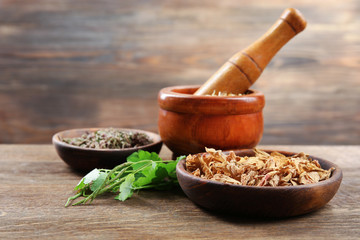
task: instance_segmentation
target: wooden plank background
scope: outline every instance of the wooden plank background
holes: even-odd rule
[[[235,52],[249,45],[264,33],[288,6],[298,8],[308,20],[308,28],[284,47],[273,60],[253,88],[265,92],[266,104],[264,111],[265,129],[261,144],[360,144],[360,0],[298,1],[245,1],[231,0],[195,1],[191,0],[173,1],[147,0],[137,1],[99,0],[0,0],[0,143],[50,143],[52,134],[61,130],[80,127],[126,127],[157,131],[157,93],[161,88],[172,85],[201,84]]]

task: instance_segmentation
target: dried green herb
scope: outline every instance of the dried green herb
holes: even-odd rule
[[[134,153],[127,158],[127,162],[117,166],[113,170],[105,169],[95,169],[82,178],[74,190],[78,192],[74,196],[69,197],[65,205],[67,208],[76,198],[83,197],[82,199],[72,205],[77,205],[90,203],[98,196],[106,192],[112,192],[117,193],[116,200],[124,201],[131,197],[135,190],[146,189],[151,188],[161,190],[167,190],[179,185],[176,175],[176,164],[186,156],[179,157],[177,160],[162,160],[158,155],[158,154],[140,150],[140,151]]]
[[[153,143],[153,141],[146,134],[137,132],[131,132],[121,131],[117,129],[111,128],[103,129],[93,132],[88,132],[84,134],[80,137],[74,138],[63,138],[62,141],[69,144],[76,146],[85,148],[104,149],[119,149],[130,148],[147,145]]]

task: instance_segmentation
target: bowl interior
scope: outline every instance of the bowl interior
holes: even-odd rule
[[[230,185],[241,188],[253,188],[261,190],[263,188],[276,190],[283,190],[286,188],[304,188],[313,187],[319,185],[323,185],[337,180],[342,177],[342,170],[335,164],[329,161],[316,157],[310,155],[309,157],[314,160],[317,160],[322,168],[325,170],[331,169],[329,168],[333,167],[336,169],[332,173],[329,179],[315,183],[306,185],[288,186],[275,187],[267,186],[266,187],[248,186],[236,185],[223,183],[216,181],[204,179],[195,176],[186,170],[185,159],[181,160],[178,165],[179,165],[179,172],[185,174],[194,179],[212,183],[215,184],[226,185]],[[254,156],[255,152],[251,149],[246,149],[242,150],[232,150],[236,155],[241,157],[248,156]],[[274,152],[278,152],[286,156],[292,156],[298,153],[285,151],[269,150],[261,150],[269,153]],[[223,153],[227,154],[231,151],[225,151]],[[203,153],[206,154],[208,153]]]
[[[192,95],[198,90],[200,86],[187,86],[179,87],[181,86],[177,87],[175,87],[171,89],[171,92],[183,94],[188,94]],[[243,96],[248,95],[254,93],[254,91],[250,89],[245,93],[247,94],[243,94]],[[212,96],[204,95],[207,97],[228,97],[226,96]],[[237,96],[230,96],[233,97],[239,97]],[[198,95],[197,97],[199,97]],[[203,97],[202,95],[201,97]]]
[[[64,138],[70,138],[81,137],[83,134],[88,133],[94,132],[106,128],[82,128],[80,129],[73,129],[62,131],[58,133],[56,133],[53,137],[53,142],[57,144],[63,145],[64,147],[75,148],[81,149],[85,151],[130,151],[136,149],[141,149],[145,147],[150,146],[157,144],[161,142],[161,138],[158,134],[151,132],[137,129],[119,128],[113,128],[124,132],[134,132],[143,133],[147,135],[153,142],[153,143],[146,145],[132,148],[116,149],[99,149],[85,148],[76,146],[66,143],[61,140]]]

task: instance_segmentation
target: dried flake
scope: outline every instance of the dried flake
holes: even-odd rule
[[[217,150],[210,148],[206,148],[207,153],[203,154],[188,155],[186,159],[186,169],[194,175],[205,179],[209,179],[225,183],[252,186],[290,186],[310,184],[325,180],[329,178],[334,168],[327,170],[322,169],[317,160],[312,160],[308,155],[301,153],[289,157],[277,152],[267,153],[258,149],[254,149],[255,155],[253,158],[248,156],[242,157],[236,156],[232,150],[227,156],[221,150]]]
[[[209,94],[206,95],[209,96],[241,96],[244,94],[238,94],[223,92],[220,91],[216,92],[215,89],[211,95]]]

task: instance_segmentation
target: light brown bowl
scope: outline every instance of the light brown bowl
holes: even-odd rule
[[[150,137],[153,142],[154,143],[134,148],[116,149],[93,149],[74,146],[61,141],[61,138],[68,138],[79,137],[88,132],[94,132],[102,128],[85,128],[81,129],[73,129],[64,131],[57,133],[53,136],[52,141],[58,154],[63,161],[76,170],[87,171],[97,168],[102,168],[111,169],[120,164],[125,162],[128,156],[137,151],[140,150],[159,153],[162,146],[162,142],[159,135],[151,132],[136,129],[116,128],[116,129],[127,132],[138,132],[143,133]]]
[[[254,90],[250,90],[250,94],[239,96],[230,97],[216,96],[198,96],[192,95],[200,86],[175,86],[161,89],[158,96],[158,103],[160,107],[158,126],[160,135],[164,143],[177,155],[202,152],[205,151],[205,147],[210,147],[223,150],[251,148],[256,146],[262,137],[263,129],[263,119],[262,110],[265,103],[264,96],[261,92]]]
[[[186,195],[195,203],[207,209],[221,213],[256,216],[267,217],[287,217],[299,215],[314,211],[322,207],[331,200],[336,193],[342,180],[342,171],[338,166],[326,160],[317,157],[309,156],[313,159],[317,159],[323,169],[335,168],[330,178],[320,182],[306,185],[274,187],[263,186],[263,187],[228,184],[210,180],[206,180],[195,176],[185,170],[185,159],[180,161],[177,166],[176,171],[180,186]],[[253,150],[239,150],[234,152],[239,156],[254,156]],[[292,152],[276,151],[288,156],[296,154]],[[269,153],[275,150],[264,150]]]

